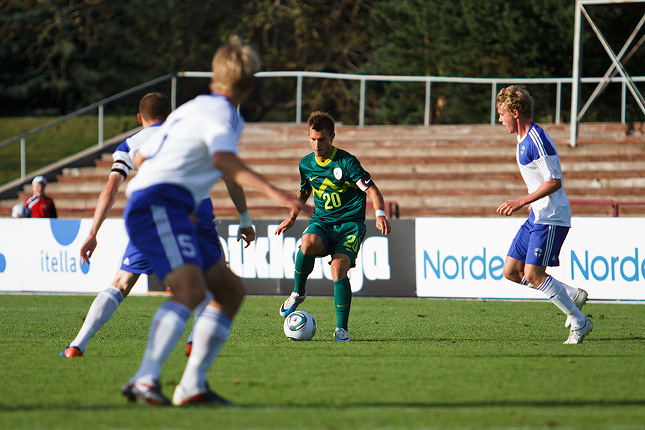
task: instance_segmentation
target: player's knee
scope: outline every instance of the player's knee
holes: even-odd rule
[[[348,273],[351,267],[351,261],[347,255],[341,254],[340,258],[335,255],[332,259],[331,263],[331,267],[332,279],[335,281],[343,279],[348,277]]]
[[[120,270],[119,269],[112,284],[114,287],[120,290],[124,297],[128,295],[131,290],[138,279],[140,275]]]
[[[503,275],[505,278],[513,282],[517,283],[521,283],[522,279],[522,276],[517,271],[510,269],[504,268]]]
[[[316,249],[315,245],[311,242],[304,242],[304,240],[301,244],[300,249],[301,252],[306,255],[315,255],[316,253]]]
[[[326,253],[325,247],[321,239],[317,235],[309,234],[305,234],[301,240],[300,250],[303,254],[308,255],[321,255]]]
[[[538,286],[542,283],[543,280],[539,273],[528,271],[527,271],[524,276],[525,281],[532,286],[536,286],[534,288]]]
[[[186,294],[184,296],[185,304],[191,309],[195,309],[206,297],[205,291],[200,288],[193,288],[185,290]]]

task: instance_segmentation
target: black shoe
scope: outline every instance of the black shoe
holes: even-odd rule
[[[161,393],[161,385],[157,382],[153,383],[152,385],[136,381],[132,382],[128,382],[122,389],[122,395],[126,397],[131,402],[135,402],[136,400],[140,400],[154,406],[167,406],[171,405],[170,400]]]

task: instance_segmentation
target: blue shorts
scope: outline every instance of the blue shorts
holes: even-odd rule
[[[197,264],[204,271],[220,260],[222,253],[215,225],[199,222],[198,226],[190,219],[194,209],[194,203],[191,193],[178,185],[162,184],[137,191],[130,196],[124,212],[125,224],[132,243],[139,249],[161,281],[171,271],[185,264]]]
[[[137,247],[130,241],[129,241],[124,252],[120,269],[127,272],[135,274],[145,274],[149,275],[153,272],[152,268]]]
[[[568,233],[569,227],[551,225],[537,224],[533,223],[534,217],[532,213],[522,226],[521,226],[512,243],[507,255],[527,264],[544,267],[551,266],[559,266],[559,255],[561,248]]]

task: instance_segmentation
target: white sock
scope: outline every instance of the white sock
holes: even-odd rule
[[[562,285],[566,292],[572,300],[575,299],[576,296],[578,291],[578,288],[574,287],[572,287],[566,284],[559,281],[561,285]]]
[[[553,303],[569,317],[572,327],[583,327],[585,324],[585,317],[575,305],[566,290],[563,284],[550,276],[537,288],[547,296],[552,303]]]
[[[151,384],[158,380],[163,364],[166,360],[181,337],[185,329],[187,320],[192,312],[189,308],[177,302],[170,300],[166,300],[161,306],[155,314],[152,321],[145,353],[139,369],[131,381],[139,380],[145,383]]]
[[[77,347],[84,353],[88,342],[95,333],[100,330],[103,326],[114,314],[118,306],[124,299],[122,292],[114,286],[110,286],[105,290],[99,293],[94,300],[89,310],[82,326],[76,337],[70,345]]]
[[[206,298],[195,308],[194,313],[194,318],[193,327],[187,339],[187,343],[192,343],[193,339],[193,334],[198,317],[200,316],[210,301],[213,300],[213,294],[206,290]]]
[[[196,394],[206,390],[206,376],[209,369],[230,335],[232,320],[228,315],[212,306],[207,306],[198,319],[194,329],[193,349],[185,368],[180,384],[185,392],[190,395]]]
[[[564,288],[567,293],[572,300],[577,296],[578,288],[570,286],[561,282],[560,283]],[[524,277],[520,283],[534,289],[539,289],[539,288],[528,282],[527,282]]]

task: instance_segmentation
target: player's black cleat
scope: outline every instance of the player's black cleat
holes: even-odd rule
[[[128,401],[133,402],[139,400],[154,406],[166,406],[171,405],[170,400],[161,393],[161,385],[157,382],[153,383],[152,385],[137,381],[129,382],[122,387],[122,395],[127,398]]]
[[[191,396],[187,396],[180,384],[175,389],[172,402],[175,406],[205,405],[232,405],[235,403],[220,396],[207,387],[206,391]]]

